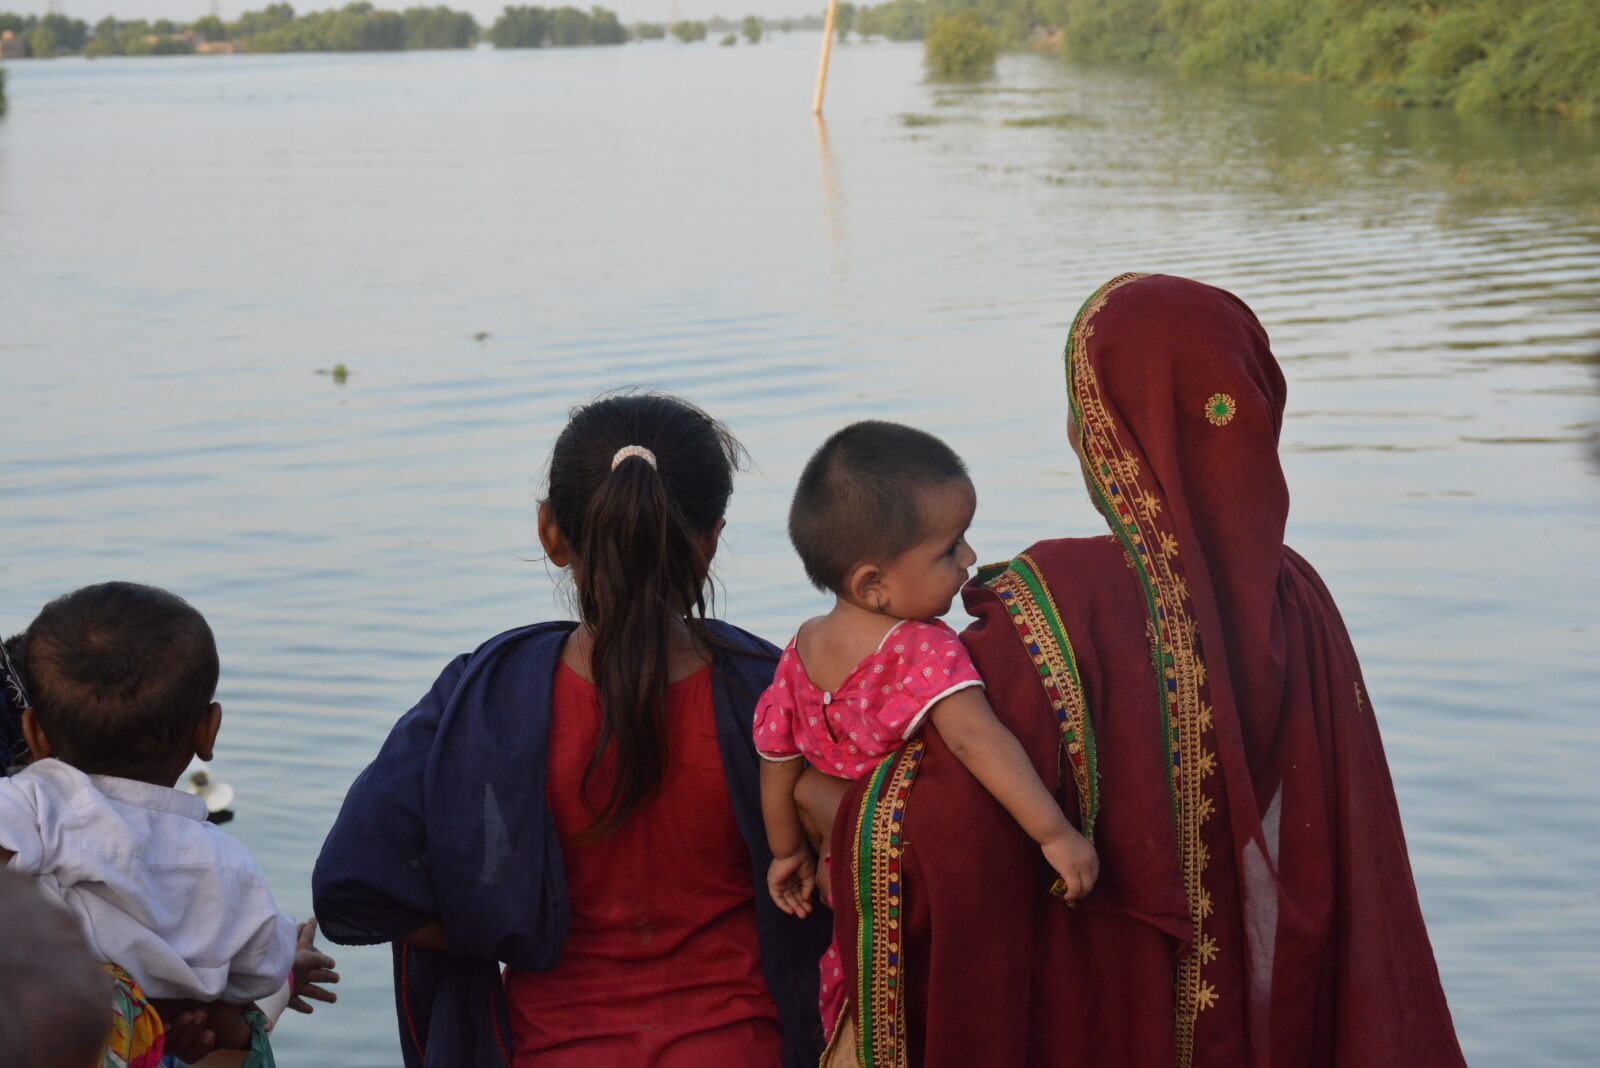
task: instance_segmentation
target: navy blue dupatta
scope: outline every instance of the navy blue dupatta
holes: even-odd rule
[[[375,760],[355,781],[317,862],[313,879],[314,907],[326,937],[340,944],[394,943],[396,1005],[406,1068],[510,1064],[510,1034],[500,966],[543,971],[557,963],[571,917],[558,838],[546,800],[551,691],[562,644],[576,624],[557,621],[511,630],[449,664],[426,696],[396,724]],[[758,760],[751,736],[754,703],[771,678],[779,651],[731,624],[708,622],[716,644],[713,688],[719,744],[738,828],[750,851],[762,966],[783,1027],[785,1068],[816,1064],[823,1043],[817,1011],[818,961],[828,942],[832,918],[820,908],[805,922],[783,915],[764,890],[769,854],[760,813]],[[445,954],[402,945],[397,941],[435,918],[442,920],[452,952]]]

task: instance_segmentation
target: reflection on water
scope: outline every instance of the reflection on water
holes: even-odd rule
[[[808,115],[815,37],[727,50],[673,48],[13,64],[0,136],[0,358],[8,405],[0,469],[0,630],[19,628],[49,595],[114,575],[171,585],[207,611],[223,645],[221,772],[240,792],[235,830],[262,860],[288,909],[304,914],[314,849],[357,768],[443,663],[499,629],[559,611],[529,525],[545,451],[571,403],[634,382],[682,390],[731,423],[758,464],[738,489],[719,565],[728,616],[777,637],[817,605],[782,535],[788,491],[807,450],[844,419],[903,418],[948,436],[969,459],[982,497],[973,541],[984,558],[1003,557],[1039,537],[1096,531],[1064,442],[1059,354],[1072,313],[1093,287],[1123,269],[1174,270],[1232,288],[1261,314],[1291,383],[1283,452],[1295,498],[1291,538],[1329,579],[1363,655],[1409,832],[1421,896],[1462,1035],[1474,1064],[1588,1063],[1600,1038],[1600,839],[1594,694],[1600,681],[1592,555],[1600,529],[1600,155],[1595,126],[1368,109],[1326,91],[1205,88],[1025,56],[1003,58],[997,83],[970,92],[924,85],[917,48],[859,44],[835,50],[828,125]],[[284,1026],[283,1063],[394,1064],[385,954],[343,950],[339,1009]]]
[[[1589,446],[1588,450],[1590,461],[1597,473],[1600,473],[1600,405],[1594,413],[1596,418],[1588,424],[1589,434]],[[1600,351],[1597,351],[1591,362],[1596,381],[1593,391],[1596,396],[1600,396]]]

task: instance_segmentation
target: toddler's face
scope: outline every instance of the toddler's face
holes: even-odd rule
[[[882,582],[887,599],[887,610],[902,618],[925,620],[935,619],[949,611],[954,598],[967,580],[969,569],[976,563],[976,555],[966,541],[966,533],[975,513],[976,501],[975,489],[968,481],[960,480],[921,492],[922,513],[926,518],[926,537],[883,569]]]

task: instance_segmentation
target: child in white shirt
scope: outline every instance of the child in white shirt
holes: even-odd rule
[[[277,910],[263,875],[243,845],[208,822],[202,800],[173,788],[192,758],[211,759],[222,708],[212,700],[220,671],[215,641],[203,617],[179,597],[151,587],[115,582],[85,588],[48,604],[29,628],[24,646],[30,700],[21,724],[33,762],[0,784],[0,863],[34,880],[76,915],[98,958],[126,970],[150,998],[245,1003],[265,998],[284,987],[335,981],[322,954],[297,947],[295,922]]]

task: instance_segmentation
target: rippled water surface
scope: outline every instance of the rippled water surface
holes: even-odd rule
[[[1600,577],[1600,132],[1550,121],[1374,111],[1314,91],[1206,89],[1024,56],[1004,58],[991,86],[955,91],[924,84],[916,47],[854,45],[836,51],[827,128],[807,115],[815,36],[745,48],[655,46],[551,52],[10,63],[11,113],[0,122],[0,628],[20,630],[48,597],[95,579],[131,577],[180,590],[208,614],[222,643],[225,723],[216,770],[239,790],[237,833],[263,862],[286,909],[304,915],[314,854],[350,780],[446,660],[501,629],[561,612],[562,596],[537,556],[530,520],[548,447],[569,406],[611,386],[642,383],[684,391],[734,426],[757,464],[739,485],[720,562],[724,613],[778,640],[817,605],[781,532],[786,496],[806,451],[843,420],[884,414],[944,433],[971,462],[981,499],[973,541],[981,557],[1002,558],[1038,538],[1096,531],[1066,444],[1059,354],[1072,313],[1099,282],[1129,268],[1185,273],[1235,290],[1264,320],[1291,384],[1283,450],[1295,499],[1291,539],[1324,572],[1354,633],[1384,730],[1432,937],[1468,1056],[1479,1065],[1592,1064],[1600,1034],[1600,727]],[[386,950],[341,950],[341,1006],[283,1027],[276,1043],[285,1066],[396,1064]]]

